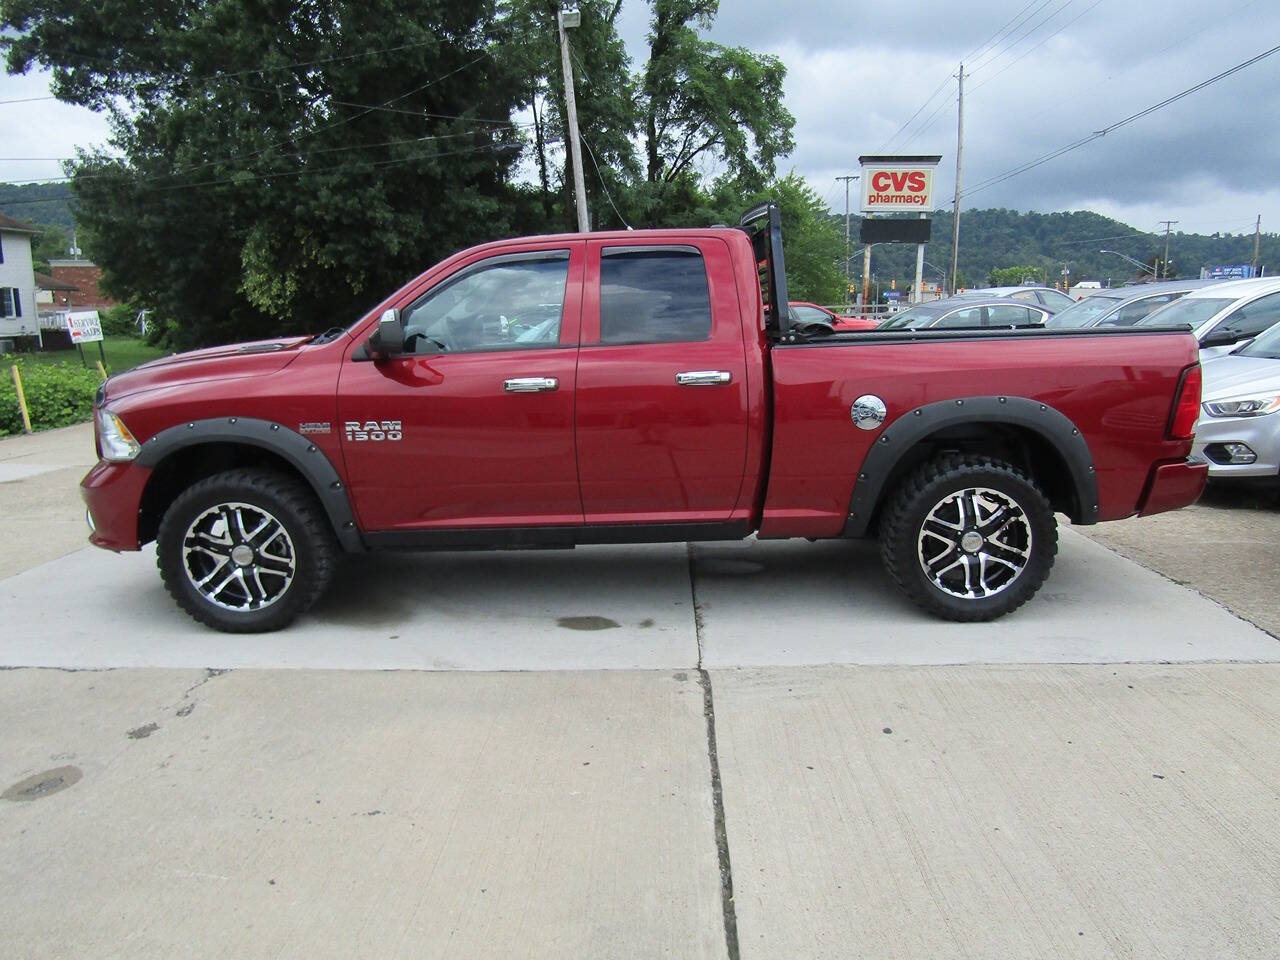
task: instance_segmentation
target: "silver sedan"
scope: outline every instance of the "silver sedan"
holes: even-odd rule
[[[1202,412],[1196,427],[1192,457],[1208,463],[1211,481],[1243,480],[1273,484],[1280,483],[1280,413],[1280,326],[1275,326],[1234,352],[1204,360],[1203,365]]]

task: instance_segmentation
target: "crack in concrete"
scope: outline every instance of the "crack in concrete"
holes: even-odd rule
[[[702,689],[714,816],[714,830],[720,879],[722,911],[725,939],[728,960],[740,960],[740,953],[733,885],[733,881],[717,746],[713,692],[710,675],[703,666],[702,643],[703,621],[698,601],[692,543],[687,544],[691,593],[698,653],[697,670]]]
[[[231,671],[226,668],[205,668],[206,672],[204,677],[188,688],[183,694],[182,699],[185,700],[189,698],[191,693],[211,680]]]

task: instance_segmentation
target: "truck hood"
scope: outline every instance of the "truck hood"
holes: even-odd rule
[[[1280,390],[1280,361],[1262,357],[1251,357],[1232,355],[1222,355],[1202,362],[1203,378],[1202,398],[1207,401],[1241,396],[1252,391],[1271,391]]]
[[[295,336],[214,347],[181,353],[151,361],[110,378],[104,386],[103,402],[142,391],[177,385],[267,375],[281,370],[297,357],[300,347],[311,340],[312,336]]]

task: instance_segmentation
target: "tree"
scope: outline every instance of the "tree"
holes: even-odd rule
[[[580,136],[583,142],[584,182],[592,225],[622,226],[612,204],[640,174],[631,134],[637,123],[634,82],[624,44],[615,27],[623,2],[614,2],[583,4],[580,25],[570,32]],[[533,157],[541,192],[538,200],[546,221],[570,231],[576,228],[572,181],[566,174],[567,153],[564,90],[556,21],[557,0],[512,0],[504,16],[513,40],[504,45],[503,57],[516,59],[524,84],[520,106],[530,109]]]
[[[987,284],[994,287],[1005,286],[1014,286],[1030,284],[1048,284],[1046,272],[1042,267],[1030,265],[1009,267],[991,269],[987,275]]]
[[[706,159],[722,166],[743,189],[756,190],[774,175],[776,160],[792,150],[794,117],[783,106],[782,86],[786,69],[778,58],[716,44],[698,37],[697,28],[709,29],[718,10],[718,0],[651,0],[649,55],[640,83],[646,182],[641,187],[641,202],[645,223],[664,223],[688,196],[688,183],[699,181],[697,162]]]
[[[782,217],[784,255],[790,299],[826,304],[843,303],[849,298],[843,264],[845,245],[842,231],[828,215],[826,207],[821,197],[793,172],[784,178],[772,182],[750,199],[749,205],[771,199],[778,201]]]
[[[32,241],[32,257],[34,271],[48,274],[50,270],[49,260],[67,258],[71,238],[65,230],[58,226],[50,224],[38,224],[40,232]]]
[[[117,160],[103,154],[83,155],[71,168],[79,219],[89,230],[84,246],[104,269],[104,285],[121,298],[138,299],[177,323],[176,341],[183,346],[278,332],[309,331],[349,322],[381,295],[458,247],[505,235],[528,204],[510,179],[522,143],[508,117],[521,98],[521,78],[495,51],[504,27],[489,0],[365,0],[315,0],[308,4],[230,0],[174,5],[164,0],[0,0],[0,26],[20,34],[0,39],[12,73],[38,63],[53,68],[53,90],[61,99],[110,112]],[[393,40],[384,28],[397,24]]]

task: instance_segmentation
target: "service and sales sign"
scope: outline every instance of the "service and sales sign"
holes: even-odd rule
[[[933,191],[934,171],[940,156],[859,157],[861,164],[862,212],[868,213],[909,211],[923,213],[933,210]]]
[[[98,311],[94,311],[72,312],[67,315],[67,329],[73,344],[80,344],[104,340]]]

